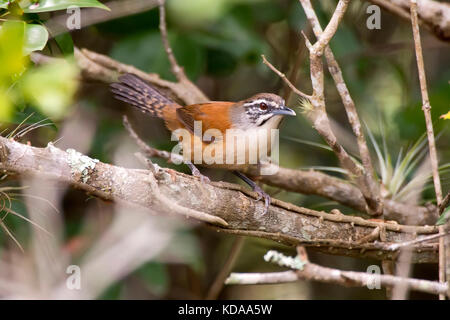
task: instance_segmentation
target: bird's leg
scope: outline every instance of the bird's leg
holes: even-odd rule
[[[242,173],[238,171],[233,171],[234,174],[240,178],[252,188],[252,190],[258,194],[258,201],[262,199],[264,199],[265,207],[264,214],[268,212],[267,211],[271,201],[271,199],[270,195],[263,191],[263,189],[259,186],[252,180]]]
[[[201,173],[197,167],[191,162],[189,161],[185,161],[186,165],[190,168],[192,175],[199,178],[202,183],[210,183],[210,179],[206,176],[201,174]]]

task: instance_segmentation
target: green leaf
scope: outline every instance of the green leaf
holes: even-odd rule
[[[58,45],[64,55],[72,55],[74,52],[74,46],[72,38],[70,34],[71,33],[64,33],[54,37],[54,38]]]
[[[0,81],[5,80],[9,81],[12,78],[18,77],[24,71],[28,61],[28,59],[23,56],[23,49],[25,30],[25,23],[20,21],[6,21],[1,25],[0,32],[0,59],[1,63],[0,72]]]
[[[13,15],[18,16],[22,16],[24,12],[20,5],[19,5],[18,1],[9,1],[11,2],[7,3],[7,8],[9,12]]]
[[[450,207],[445,210],[444,211],[437,221],[436,224],[437,225],[442,225],[446,223],[446,222],[450,217]]]
[[[93,7],[102,9],[110,11],[108,7],[96,0],[42,0],[38,2],[40,3],[30,4],[27,8],[23,8],[25,13],[31,13],[46,12],[60,10],[64,10],[71,6],[78,7]]]
[[[161,296],[165,294],[169,288],[169,276],[165,266],[163,264],[156,262],[150,262],[142,266],[138,271],[137,269],[137,274],[143,279],[148,289],[154,294]]]
[[[46,28],[38,24],[26,24],[25,29],[24,47],[23,50],[25,55],[27,55],[34,51],[41,50],[44,48],[48,40],[49,35]]]
[[[44,114],[55,119],[60,119],[65,115],[71,103],[78,86],[77,77],[79,71],[73,62],[62,60],[34,68],[25,73],[19,83],[20,88],[22,91],[24,99],[35,106]]]
[[[4,90],[0,89],[0,123],[5,122],[9,122],[13,114],[14,107],[8,94]]]

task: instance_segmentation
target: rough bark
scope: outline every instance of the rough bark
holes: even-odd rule
[[[269,239],[289,245],[305,245],[326,253],[359,257],[368,257],[380,260],[396,259],[396,252],[388,248],[389,244],[407,241],[421,235],[434,234],[438,229],[434,226],[416,227],[370,221],[357,217],[326,213],[300,207],[274,199],[267,213],[263,216],[264,204],[260,201],[255,201],[256,194],[236,185],[222,182],[207,184],[203,184],[196,178],[172,170],[157,167],[157,171],[124,168],[94,161],[71,150],[63,151],[50,144],[45,148],[36,148],[4,138],[0,138],[0,143],[3,151],[0,160],[0,170],[25,176],[31,175],[43,179],[50,179],[69,184],[99,198],[139,207],[166,214],[174,214],[173,207],[159,201],[152,184],[156,183],[160,193],[177,205],[189,209],[199,211],[226,221],[228,226],[210,225],[219,231]],[[413,247],[413,261],[417,263],[437,262],[437,241],[420,243]],[[384,231],[386,242],[377,241],[370,236],[377,227]],[[369,238],[369,242],[360,241]],[[78,160],[83,156],[83,161]]]

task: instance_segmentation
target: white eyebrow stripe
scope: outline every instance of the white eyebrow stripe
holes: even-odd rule
[[[272,101],[269,101],[265,99],[258,99],[251,102],[246,102],[248,103],[243,104],[243,106],[250,106],[256,104],[265,103],[272,106],[273,107],[277,107],[278,105],[278,104]]]

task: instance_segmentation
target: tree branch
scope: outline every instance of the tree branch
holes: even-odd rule
[[[417,0],[410,0],[410,4],[411,20],[414,40],[417,64],[422,98],[422,108],[424,112],[429,149],[433,180],[436,197],[437,205],[439,207],[442,201],[442,191],[438,168],[438,163],[435,140],[432,120],[431,115],[431,106],[429,101],[424,64],[419,28],[418,23],[417,4]],[[446,277],[450,278],[450,271],[446,276],[446,263],[450,264],[450,248],[445,249],[445,238],[439,238],[439,281],[442,283],[446,281]],[[439,231],[442,235],[445,231],[445,226],[440,226]],[[440,295],[440,299],[445,299],[444,295]]]
[[[232,234],[266,238],[289,245],[305,245],[326,253],[387,260],[395,259],[396,252],[386,247],[390,244],[412,240],[421,235],[435,234],[438,229],[434,226],[418,227],[371,221],[356,217],[321,212],[300,207],[274,199],[266,214],[260,215],[265,209],[261,202],[255,200],[258,195],[238,185],[221,182],[208,184],[203,184],[196,178],[168,169],[160,168],[155,165],[154,181],[157,185],[160,192],[172,203],[222,219],[229,225],[225,228],[219,223],[212,227],[218,231]],[[72,150],[65,152],[50,144],[45,148],[36,148],[0,137],[0,143],[5,154],[0,160],[0,169],[21,176],[34,176],[41,179],[48,179],[69,184],[101,199],[114,201],[161,213],[171,214],[173,209],[166,201],[159,201],[148,170],[128,169],[95,161]],[[437,261],[437,242],[415,244],[412,248],[414,262],[419,263]],[[386,231],[386,242],[357,242],[369,235],[378,227]]]
[[[349,207],[362,212],[366,212],[367,208],[366,203],[359,189],[353,185],[341,179],[319,172],[312,170],[304,171],[279,167],[273,164],[262,163],[260,167],[249,167],[243,172],[255,177],[263,183],[289,191],[305,194],[312,194],[321,196],[335,201]],[[408,224],[423,225],[433,225],[436,221],[438,217],[437,211],[435,206],[423,207],[400,203],[386,198],[384,208],[384,214],[385,218],[399,222],[408,221]],[[178,162],[182,162],[182,156],[154,148],[148,145],[138,136],[129,123],[127,118],[124,116],[124,125],[130,135],[135,141],[142,151],[149,157],[156,157],[164,159],[170,162],[175,159]],[[267,168],[268,172],[276,172],[272,175],[267,175],[259,176],[261,167],[276,166],[276,168]]]
[[[270,284],[296,282],[300,280],[309,280],[327,283],[332,283],[347,287],[364,287],[370,284],[378,283],[383,287],[388,287],[400,284],[406,285],[408,289],[433,294],[447,294],[448,284],[426,280],[398,277],[390,275],[377,275],[363,272],[345,271],[337,269],[324,267],[311,263],[307,263],[302,270],[267,273],[231,273],[225,284],[238,284],[242,285],[255,284]]]
[[[332,76],[346,111],[349,122],[357,139],[358,147],[364,169],[363,174],[364,175],[362,183],[367,187],[370,197],[366,199],[370,208],[379,213],[383,210],[383,204],[380,197],[379,188],[378,184],[375,180],[374,175],[374,171],[370,154],[366,141],[355,105],[355,104],[345,83],[340,67],[330,47],[326,46],[324,49],[329,71]],[[305,1],[300,1],[305,11],[305,13],[316,37],[320,38],[323,33],[319,20],[309,0],[303,0]]]
[[[279,167],[274,175],[260,177],[261,182],[290,191],[321,196],[343,204],[361,212],[367,212],[367,207],[359,189],[346,181],[328,175],[323,173],[310,170],[304,171]],[[86,49],[75,49],[75,58],[85,78],[109,83],[115,81],[120,74],[128,72],[138,75],[155,86],[169,97],[184,104],[189,104],[208,101],[207,97],[196,87],[196,91],[191,91],[185,85],[178,82],[173,82],[161,79],[158,74],[148,74],[130,65],[123,64],[104,55],[96,53]],[[419,225],[434,224],[438,218],[437,209],[434,205],[424,206],[415,206],[386,199],[383,212],[385,219],[397,221],[401,223],[413,223]],[[45,63],[47,57],[37,53],[32,53],[31,57],[35,63]],[[168,159],[170,153],[154,149],[158,154],[151,155]],[[247,173],[254,176],[258,176],[260,172],[251,167]],[[412,215],[415,221],[408,222]],[[167,153],[167,157],[162,154]]]
[[[418,8],[418,17],[420,22],[433,34],[438,38],[444,41],[450,41],[450,4],[443,2],[428,0],[417,0]],[[368,0],[372,3],[378,5],[391,12],[407,20],[410,20],[410,4],[409,0]]]

